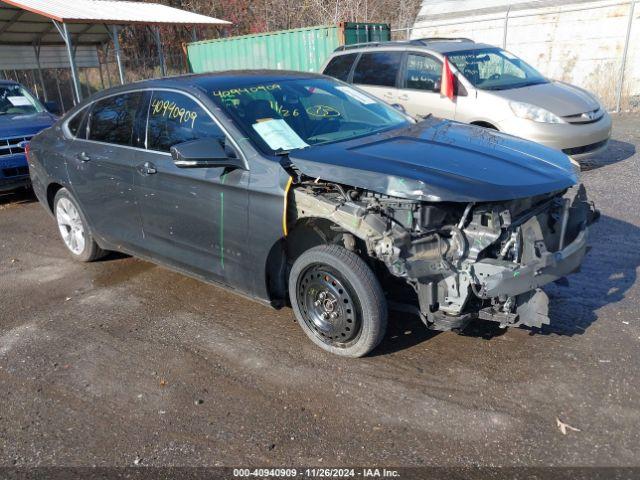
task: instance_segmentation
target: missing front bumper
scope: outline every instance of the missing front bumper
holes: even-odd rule
[[[600,216],[588,199],[584,187],[579,185],[565,197],[561,216],[555,219],[548,210],[522,220],[517,226],[522,248],[518,261],[498,258],[482,258],[457,274],[445,279],[448,295],[456,289],[466,298],[463,309],[458,315],[449,313],[439,305],[439,310],[434,308],[437,291],[433,284],[419,286],[420,308],[426,324],[434,330],[449,330],[453,328],[463,328],[469,320],[477,318],[498,323],[502,326],[522,326],[539,327],[550,323],[548,315],[548,299],[541,287],[578,271],[588,249],[587,243],[589,227]],[[468,288],[473,292],[472,300],[465,294]]]

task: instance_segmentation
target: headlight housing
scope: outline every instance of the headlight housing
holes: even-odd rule
[[[511,101],[509,104],[514,114],[520,118],[531,120],[540,123],[546,123],[555,124],[564,123],[562,119],[556,115],[540,107],[530,104],[522,102]]]

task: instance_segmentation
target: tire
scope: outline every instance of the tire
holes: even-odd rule
[[[292,306],[297,320],[304,332],[318,346],[331,353],[343,356],[356,358],[366,355],[380,343],[386,333],[387,321],[387,305],[381,286],[371,269],[359,256],[337,245],[323,245],[306,250],[294,263],[289,278],[289,293]]]
[[[85,217],[76,200],[66,188],[62,188],[56,194],[54,200],[54,213],[58,225],[58,229],[64,244],[69,252],[75,260],[82,262],[91,262],[99,259],[107,253],[99,247],[92,236],[91,231]]]

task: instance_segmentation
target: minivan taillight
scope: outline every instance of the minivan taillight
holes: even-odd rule
[[[30,149],[30,143],[26,143],[25,148],[24,146],[24,151],[27,161],[29,161]]]

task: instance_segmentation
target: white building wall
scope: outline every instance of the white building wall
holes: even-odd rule
[[[575,0],[565,2],[484,0],[440,1],[426,0],[412,31],[411,38],[435,37],[467,37],[477,41],[502,46],[505,39],[505,18],[509,9],[506,33],[506,48],[535,67],[548,77],[572,83],[594,92],[610,110],[614,108],[631,4],[630,0],[607,0],[597,1]],[[622,109],[640,108],[640,2],[636,2],[626,64]]]

